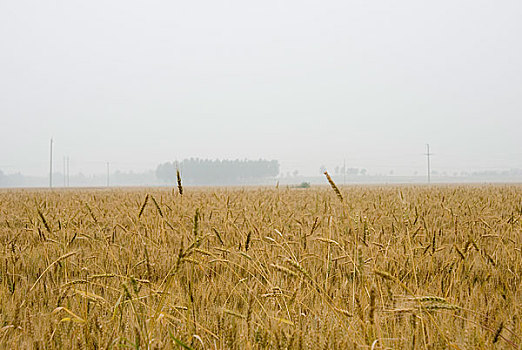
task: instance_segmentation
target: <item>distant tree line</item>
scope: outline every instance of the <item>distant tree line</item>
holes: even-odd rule
[[[367,170],[363,168],[364,169],[357,168],[347,167],[343,166],[335,166],[333,174],[338,175],[346,175],[350,176],[359,175],[363,176],[367,175]],[[322,165],[321,165],[319,169],[320,174],[322,174],[327,170],[326,166]]]
[[[189,184],[214,185],[220,185],[252,183],[264,179],[276,177],[279,173],[280,166],[278,160],[265,160],[261,159],[257,160],[238,160],[215,160],[194,158],[190,158],[179,162],[169,162],[163,163],[157,166],[156,173],[157,178],[167,183],[174,183],[176,180],[176,170],[179,169],[184,183]]]

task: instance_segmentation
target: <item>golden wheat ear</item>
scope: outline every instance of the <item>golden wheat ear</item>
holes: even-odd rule
[[[336,194],[337,196],[343,203],[344,199],[339,189],[336,185],[331,177],[328,173],[326,170],[324,173],[330,185]]]
[[[180,195],[183,195],[183,189],[182,185],[180,172],[178,168],[176,171],[177,181],[177,183],[178,191]]]

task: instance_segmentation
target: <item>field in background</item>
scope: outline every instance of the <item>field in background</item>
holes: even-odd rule
[[[447,349],[520,349],[522,342],[522,185],[498,186],[376,186],[340,188],[343,200],[328,186],[305,189],[271,188],[241,189],[205,189],[185,188],[182,196],[172,189],[97,190],[0,190],[0,348],[68,348],[291,349]]]

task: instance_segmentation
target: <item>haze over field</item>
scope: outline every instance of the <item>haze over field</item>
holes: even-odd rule
[[[439,1],[430,3],[415,1],[207,1],[30,1],[0,1],[0,169],[5,173],[20,172],[44,177],[48,170],[49,138],[55,137],[55,170],[60,170],[63,156],[71,157],[71,173],[104,173],[106,162],[111,162],[113,169],[142,171],[155,168],[159,163],[193,157],[229,159],[279,159],[282,173],[297,170],[304,175],[318,175],[320,166],[334,167],[346,160],[347,166],[367,169],[371,173],[420,174],[425,172],[425,143],[432,144],[434,170],[449,172],[522,168],[522,42],[521,1]]]

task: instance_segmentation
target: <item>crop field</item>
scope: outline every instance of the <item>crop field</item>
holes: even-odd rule
[[[317,349],[522,349],[522,185],[442,186],[352,186],[326,186],[307,188],[184,188],[181,196],[177,188],[41,190],[0,190],[0,349]]]

